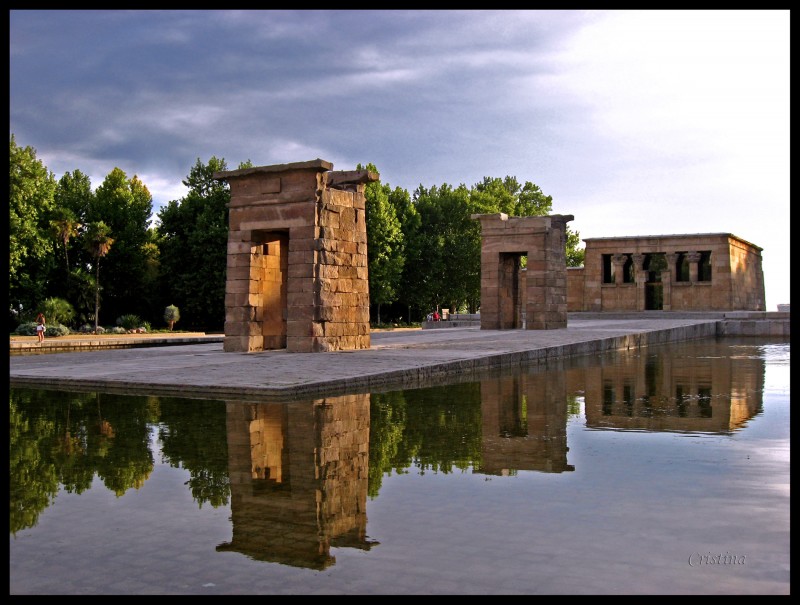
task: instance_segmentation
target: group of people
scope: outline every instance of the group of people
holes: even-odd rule
[[[429,321],[440,321],[440,316],[438,310],[437,310],[432,313],[433,314],[428,314],[427,319]]]

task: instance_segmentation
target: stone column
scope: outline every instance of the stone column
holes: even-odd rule
[[[645,254],[637,253],[632,255],[632,259],[634,264],[636,289],[636,306],[637,310],[641,311],[645,310],[646,304],[646,295],[645,291],[647,280],[647,273],[644,269]]]
[[[677,261],[680,254],[672,252],[674,253],[666,253],[665,256],[668,266],[667,270],[661,272],[663,302],[663,310],[667,311],[671,310],[671,285],[676,279],[678,269],[677,268]]]
[[[701,254],[695,251],[687,252],[687,259],[689,266],[690,281],[694,283],[698,281],[698,265],[701,258]]]
[[[627,260],[627,254],[614,254],[612,257],[612,263],[614,270],[614,277],[615,285],[622,285],[624,282],[624,267]]]
[[[662,283],[672,282],[677,281],[677,275],[678,271],[677,262],[679,257],[678,253],[673,252],[671,253],[666,253],[665,256],[668,266],[668,270],[671,276],[665,279],[664,271],[662,273]]]

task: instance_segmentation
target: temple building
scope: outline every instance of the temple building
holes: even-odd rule
[[[585,266],[567,269],[567,306],[569,312],[590,311],[638,311],[653,310],[676,311],[766,311],[761,248],[729,233],[699,234],[590,238],[585,240]]]

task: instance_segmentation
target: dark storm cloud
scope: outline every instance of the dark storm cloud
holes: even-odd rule
[[[142,179],[154,197],[154,210],[186,193],[181,183],[197,159],[224,158],[231,170],[244,161],[267,165],[323,158],[342,171],[370,162],[377,166],[384,182],[413,191],[418,185],[472,185],[487,177],[513,176],[536,184],[554,200],[554,212],[576,215],[573,227],[585,237],[663,233],[730,232],[764,247],[768,305],[788,301],[788,245],[788,220],[776,224],[764,217],[788,215],[789,165],[789,11],[604,11],[296,10],[138,11],[14,10],[10,12],[10,131],[21,146],[32,146],[55,176],[78,169],[90,176],[95,188],[115,166]],[[783,288],[783,293],[772,299],[769,288]],[[752,217],[754,199],[762,210]]]

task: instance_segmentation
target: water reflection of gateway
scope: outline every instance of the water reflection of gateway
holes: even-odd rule
[[[368,394],[329,398],[299,403],[254,404],[239,402],[227,402],[227,423],[232,521],[232,541],[216,547],[220,551],[237,551],[254,559],[314,569],[323,569],[336,562],[330,554],[330,547],[348,547],[367,549],[376,544],[366,539],[366,510],[368,471],[370,413]]]
[[[731,357],[720,355],[715,342],[687,343],[651,354],[644,349],[637,355],[620,355],[615,362],[583,368],[579,378],[585,386],[585,410],[587,427],[605,429],[623,429],[657,431],[733,432],[761,411],[765,364],[764,360],[747,356]]]
[[[546,372],[542,373],[525,374],[481,381],[482,451],[482,463],[476,472],[497,475],[506,475],[515,470],[522,470],[559,473],[574,470],[574,466],[567,463],[566,425],[567,419],[567,396],[564,372]]]

